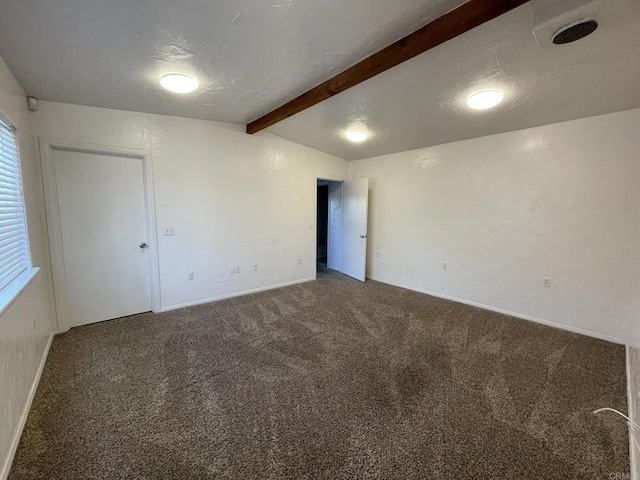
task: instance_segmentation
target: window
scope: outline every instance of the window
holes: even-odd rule
[[[19,275],[30,267],[29,253],[27,237],[19,157],[15,128],[0,116],[0,291],[13,281]]]

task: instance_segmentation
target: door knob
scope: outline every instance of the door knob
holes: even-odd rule
[[[143,249],[147,248],[147,243],[143,242],[142,243],[141,242],[139,246],[142,250]]]

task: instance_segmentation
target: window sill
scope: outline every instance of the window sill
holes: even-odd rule
[[[30,283],[40,269],[36,267],[37,268],[29,268],[24,271],[0,291],[0,314],[1,316]]]

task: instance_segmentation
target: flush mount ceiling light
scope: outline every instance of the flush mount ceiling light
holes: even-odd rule
[[[352,142],[356,143],[360,143],[365,141],[368,137],[368,134],[363,131],[359,130],[351,130],[346,133],[346,138]]]
[[[503,92],[499,90],[483,90],[475,93],[469,96],[467,103],[468,107],[475,110],[484,110],[492,108],[501,103],[504,98]]]
[[[175,73],[171,73],[161,77],[160,82],[162,87],[172,92],[181,94],[190,93],[194,91],[198,88],[199,84],[197,79],[188,75]]]

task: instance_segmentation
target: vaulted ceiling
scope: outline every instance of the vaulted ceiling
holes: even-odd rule
[[[459,5],[464,0],[335,0],[313,1],[277,0],[109,0],[7,0],[0,3],[0,53],[29,95],[53,101],[246,124]],[[274,126],[267,131],[348,159],[367,157],[620,110],[640,106],[640,3],[636,0],[533,0],[525,5]],[[552,33],[567,22],[585,16],[597,17],[601,27],[592,35],[571,45],[555,46],[549,41]],[[179,96],[160,89],[159,76],[176,71],[197,75],[202,87],[194,94]],[[497,87],[505,91],[505,102],[493,111],[472,112],[465,105],[467,95],[478,88]],[[344,130],[354,125],[370,133],[370,140],[356,146],[343,138]]]
[[[496,19],[269,128],[270,132],[348,159],[364,158],[466,139],[640,107],[640,0],[574,0],[532,1]],[[550,38],[559,28],[577,19],[594,16],[600,25],[595,33],[572,44],[554,45]],[[466,101],[471,92],[496,87],[505,93],[505,101],[495,109],[477,112],[467,108]],[[366,143],[354,144],[343,139],[343,132],[352,125],[367,131],[371,137]]]

